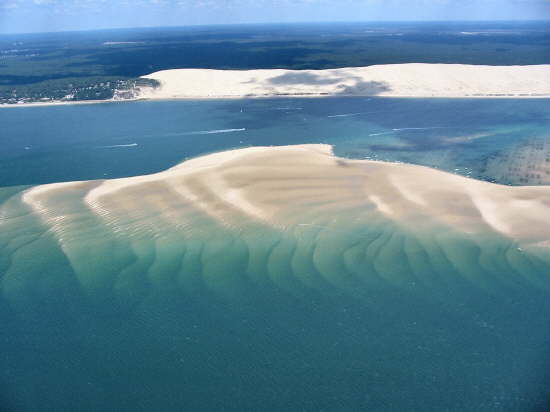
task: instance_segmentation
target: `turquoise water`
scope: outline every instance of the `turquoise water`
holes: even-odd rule
[[[77,202],[95,182],[48,198],[70,220],[59,230],[45,223],[21,200],[20,185],[143,174],[163,170],[189,157],[230,148],[260,145],[323,142],[334,144],[337,155],[404,161],[435,166],[458,173],[494,179],[487,171],[499,172],[498,160],[520,150],[527,162],[544,140],[548,122],[548,101],[469,100],[363,99],[357,98],[212,102],[154,102],[0,110],[2,125],[1,182],[0,197],[0,267],[1,282],[0,401],[4,410],[161,411],[394,411],[521,411],[544,410],[549,399],[550,337],[549,256],[521,255],[513,241],[489,232],[472,239],[443,226],[408,230],[370,210],[330,217],[331,224],[280,230],[249,222],[228,228],[192,210],[177,211],[190,220],[185,232],[147,215],[147,202],[135,205],[153,232],[114,232]],[[353,218],[364,217],[359,226]]]
[[[174,101],[119,103],[54,107],[11,108],[0,111],[0,137],[2,145],[0,152],[0,187],[7,186],[140,175],[164,170],[187,158],[211,152],[248,146],[311,143],[333,143],[337,155],[355,158],[371,158],[400,161],[431,166],[465,175],[507,183],[498,173],[486,170],[488,161],[514,152],[517,145],[549,139],[550,119],[550,101],[546,99],[430,99],[324,98],[320,99],[275,99],[223,101]]]

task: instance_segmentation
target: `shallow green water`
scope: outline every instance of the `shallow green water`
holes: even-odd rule
[[[547,384],[550,361],[549,293],[550,255],[523,253],[513,241],[491,233],[470,237],[441,226],[404,228],[372,210],[332,217],[318,225],[294,226],[281,230],[246,221],[234,227],[223,226],[196,211],[184,209],[189,223],[186,227],[171,226],[154,216],[144,217],[136,230],[115,231],[79,205],[80,191],[67,191],[55,198],[56,210],[71,218],[48,226],[21,199],[23,187],[0,188],[0,271],[1,277],[0,400],[5,410],[160,411],[357,411],[417,410],[422,411],[520,411],[543,410],[549,398]],[[147,122],[133,112],[149,113],[152,103],[39,109],[12,109],[0,112],[18,125],[20,139],[6,138],[10,149],[30,138],[30,148],[41,142],[39,120],[22,122],[16,116],[43,116],[51,122],[80,118],[62,110],[88,112],[90,126],[57,127],[67,133],[52,139],[31,156],[28,149],[19,156],[3,154],[4,180],[16,184],[128,174],[166,168],[174,158],[241,145],[303,143],[311,133],[336,144],[336,153],[360,156],[402,156],[402,152],[373,148],[374,142],[359,137],[389,129],[432,126],[417,113],[399,121],[382,116],[377,123],[329,115],[352,113],[345,98],[332,108],[323,100],[274,101],[309,107],[301,110],[268,110],[273,101],[242,102],[243,115],[235,102],[205,102],[211,115],[193,113],[194,102],[163,102]],[[491,152],[513,147],[521,137],[518,126],[540,139],[544,102],[506,102],[498,109],[486,102],[422,102],[391,100],[376,105],[432,106],[432,115],[454,107],[457,112],[437,124],[460,123],[468,106],[486,114],[483,129],[509,131],[492,137],[493,145],[479,142],[439,150],[415,133],[383,139],[385,144],[422,142],[417,159],[428,153],[448,168],[465,161],[480,162]],[[176,117],[176,112],[208,123],[210,130],[247,129],[224,133],[148,137],[145,125]],[[102,135],[104,120],[113,115],[112,128],[141,129],[141,135],[124,140]],[[114,121],[117,110],[128,111],[133,122]],[[134,143],[138,145],[99,149],[94,147]],[[202,124],[193,123],[187,130],[207,130]],[[4,161],[30,166],[8,169]],[[61,167],[60,159],[71,160],[73,167]],[[34,124],[36,135],[24,134]],[[363,224],[353,220],[361,212]],[[477,133],[470,121],[468,133]],[[66,147],[72,129],[75,137]],[[233,120],[229,113],[247,120]]]

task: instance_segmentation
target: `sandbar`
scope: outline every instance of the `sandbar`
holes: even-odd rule
[[[168,170],[150,175],[98,181],[51,184],[34,187],[23,195],[23,201],[50,226],[58,226],[68,215],[59,208],[57,197],[61,199],[68,188],[81,190],[82,213],[92,213],[114,225],[118,231],[131,231],[151,220],[151,227],[158,232],[193,219],[189,211],[194,210],[222,225],[237,227],[251,221],[281,229],[326,220],[338,216],[353,216],[359,221],[374,211],[379,217],[416,231],[426,224],[448,227],[469,236],[490,232],[529,246],[545,245],[550,238],[550,186],[509,186],[480,181],[418,165],[340,158],[333,155],[331,146],[322,144],[303,145],[245,148],[207,155],[186,161]]]

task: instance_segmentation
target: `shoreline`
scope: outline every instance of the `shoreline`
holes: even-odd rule
[[[115,100],[111,99],[105,100],[90,100],[68,101],[59,101],[37,102],[20,103],[6,104],[0,104],[0,109],[5,108],[15,108],[19,107],[23,108],[34,107],[62,106],[79,105],[106,104],[106,103],[131,102],[143,100],[147,100],[142,98],[138,98],[134,99],[119,99]]]
[[[13,108],[47,107],[54,106],[90,105],[114,103],[122,103],[162,101],[198,101],[221,100],[254,100],[289,99],[310,99],[333,98],[367,98],[390,99],[450,99],[457,100],[480,99],[493,99],[497,100],[506,99],[550,99],[550,94],[528,96],[524,95],[508,95],[504,96],[500,95],[464,96],[428,96],[394,95],[390,96],[378,95],[327,95],[323,94],[311,95],[289,95],[280,95],[242,96],[177,97],[155,98],[144,98],[117,100],[100,100],[84,101],[62,102],[57,101],[47,102],[36,102],[8,104],[0,104],[0,109]]]

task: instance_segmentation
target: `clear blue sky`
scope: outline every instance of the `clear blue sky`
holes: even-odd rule
[[[124,27],[243,23],[314,21],[436,20],[515,20],[550,19],[550,0],[0,0],[0,33],[56,31]]]

